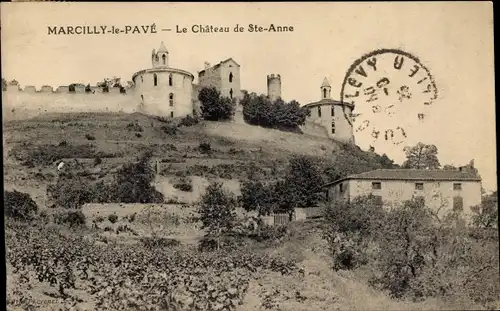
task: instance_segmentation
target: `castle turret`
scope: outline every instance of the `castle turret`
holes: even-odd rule
[[[330,99],[331,97],[331,86],[327,78],[325,77],[321,86],[321,98],[324,99]]]
[[[168,67],[168,58],[169,54],[162,40],[159,50],[157,51],[153,50],[152,55],[152,63],[153,67],[159,67],[163,66],[164,67]]]
[[[275,75],[276,74],[271,74],[267,76],[267,86],[268,96],[272,102],[273,101],[274,101],[280,98],[281,98],[281,78],[279,74]]]

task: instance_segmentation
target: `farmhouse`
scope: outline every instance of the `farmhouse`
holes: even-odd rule
[[[408,169],[380,169],[350,176],[325,184],[325,191],[328,201],[333,202],[341,200],[351,200],[357,196],[373,195],[385,206],[393,206],[416,197],[423,198],[427,206],[437,211],[440,209],[443,212],[450,209],[461,210],[466,217],[471,215],[471,207],[481,203],[481,179],[473,173],[464,169],[456,170],[430,170]]]

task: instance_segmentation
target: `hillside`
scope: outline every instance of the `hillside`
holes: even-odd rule
[[[130,161],[146,150],[151,150],[156,158],[161,164],[158,179],[158,188],[168,196],[186,197],[185,193],[173,190],[169,180],[175,177],[186,177],[196,175],[200,178],[193,178],[195,193],[200,192],[207,182],[204,178],[224,178],[230,189],[238,191],[238,180],[245,179],[248,173],[256,174],[262,178],[279,173],[286,166],[288,158],[294,154],[303,154],[331,160],[334,151],[339,150],[342,146],[332,140],[311,135],[290,133],[256,127],[241,123],[203,122],[187,127],[183,126],[176,129],[176,133],[168,132],[169,124],[161,119],[137,113],[132,114],[120,113],[66,113],[64,114],[47,114],[24,120],[12,120],[4,122],[4,157],[5,183],[7,188],[13,187],[33,193],[38,200],[43,200],[43,189],[56,173],[56,167],[60,160],[64,160],[76,171],[85,172],[89,175],[103,176],[107,172],[112,172],[121,165]],[[199,152],[200,143],[208,143],[211,150],[207,153]],[[98,156],[103,161],[97,165],[93,164]],[[199,195],[189,195],[191,202]]]

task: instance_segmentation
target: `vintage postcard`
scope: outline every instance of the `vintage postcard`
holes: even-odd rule
[[[490,2],[192,3],[48,2],[1,3],[1,53],[5,238],[8,310],[441,310],[500,309],[500,294],[493,37],[493,6]]]

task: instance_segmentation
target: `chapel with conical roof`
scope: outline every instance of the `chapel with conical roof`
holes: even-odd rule
[[[349,103],[345,103],[331,98],[331,85],[327,78],[325,77],[320,87],[321,95],[321,99],[318,101],[310,103],[303,107],[310,109],[310,115],[306,120],[306,124],[311,123],[323,127],[327,132],[329,137],[341,142],[350,143],[354,143],[353,126],[352,113],[354,109],[353,105]]]

